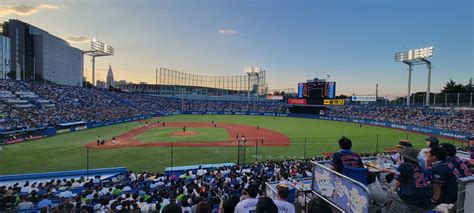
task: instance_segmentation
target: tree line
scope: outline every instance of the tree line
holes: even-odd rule
[[[472,76],[464,86],[462,83],[459,83],[451,79],[447,82],[441,91],[441,93],[470,93],[474,92],[473,80]]]

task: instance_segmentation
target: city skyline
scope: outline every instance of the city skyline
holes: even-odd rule
[[[298,82],[303,82],[310,78],[331,76],[331,80],[337,81],[337,94],[375,94],[375,84],[379,82],[379,95],[405,95],[407,82],[407,66],[394,62],[393,53],[426,46],[434,46],[432,82],[432,92],[438,92],[450,78],[465,84],[473,74],[473,2],[466,0],[446,1],[376,1],[372,0],[358,1],[212,1],[137,1],[132,4],[124,0],[113,1],[5,1],[0,4],[0,20],[19,19],[46,30],[52,34],[68,40],[72,45],[86,51],[89,47],[88,40],[93,37],[110,44],[115,48],[115,56],[99,58],[96,65],[98,80],[105,80],[109,63],[113,66],[115,78],[129,81],[155,83],[155,68],[164,67],[188,73],[207,75],[241,75],[245,66],[262,66],[268,73],[269,89],[296,87]],[[426,91],[426,68],[418,65],[413,74],[412,92]],[[87,79],[91,79],[90,57],[84,58],[84,69]]]

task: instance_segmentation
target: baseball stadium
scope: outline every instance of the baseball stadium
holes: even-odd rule
[[[239,71],[224,75],[159,67],[152,70],[153,76],[135,83],[115,79],[125,71],[114,72],[109,62],[108,69],[102,70],[102,63],[95,62],[116,56],[114,47],[94,38],[87,39],[85,48],[74,46],[75,41],[54,35],[26,21],[8,17],[1,26],[0,41],[0,212],[136,212],[189,213],[269,213],[358,212],[474,212],[474,117],[472,76],[466,85],[449,80],[440,91],[432,92],[430,84],[436,48],[430,46],[403,51],[393,50],[395,64],[405,70],[408,65],[408,83],[408,93],[390,97],[379,94],[379,82],[370,95],[344,95],[338,88],[346,88],[351,82],[334,79],[328,74],[321,78],[319,72],[292,82],[289,89],[275,89],[272,80],[280,76],[260,66],[242,66]],[[412,71],[416,68],[428,71],[426,91],[412,92]],[[61,10],[62,6],[39,4],[31,13],[43,10]],[[239,32],[226,29],[217,31],[222,36],[234,36]],[[17,6],[6,6],[13,14],[30,15],[16,10]],[[90,75],[85,73],[85,65],[92,67]],[[101,71],[106,71],[106,78],[100,78]]]

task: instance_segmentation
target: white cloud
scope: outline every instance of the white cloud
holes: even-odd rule
[[[90,42],[91,38],[83,36],[68,36],[70,37],[66,37],[65,40],[71,43],[85,43]]]
[[[41,9],[59,9],[61,8],[57,5],[51,4],[39,4],[38,8]]]
[[[35,13],[41,10],[50,9],[59,9],[60,7],[56,5],[52,4],[40,4],[37,6],[28,5],[10,6],[0,5],[0,16],[16,15],[27,16]]]
[[[237,30],[231,29],[222,29],[218,30],[218,33],[221,34],[237,34],[238,32]]]

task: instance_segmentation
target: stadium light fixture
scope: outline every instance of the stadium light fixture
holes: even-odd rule
[[[432,47],[424,47],[426,48],[421,48],[407,51],[403,52],[399,52],[395,54],[395,61],[398,62],[415,62],[419,60],[425,59],[431,57],[432,57],[434,48]]]
[[[92,63],[92,85],[95,85],[95,59],[96,57],[109,56],[113,56],[114,54],[114,48],[111,46],[103,42],[97,40],[93,38],[92,40],[91,38],[91,50],[85,51],[83,53],[92,57],[91,61]]]
[[[101,53],[107,55],[112,55],[114,54],[114,50],[113,47],[105,43],[99,41],[95,39],[92,39],[91,42],[91,49],[99,53]]]
[[[433,56],[434,47],[432,45],[431,47],[427,47],[395,53],[394,57],[396,62],[403,62],[409,66],[408,71],[409,72],[408,79],[408,91],[406,105],[410,105],[411,87],[411,74],[414,65],[425,64],[427,65],[428,75],[427,81],[426,102],[427,107],[430,103],[430,92],[431,66],[431,62],[426,59]]]

